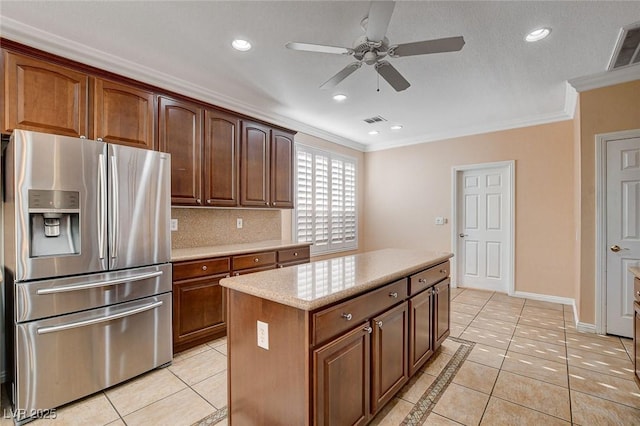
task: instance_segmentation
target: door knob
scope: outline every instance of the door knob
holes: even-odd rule
[[[612,252],[616,252],[616,253],[622,250],[622,248],[620,246],[616,245],[612,245],[610,248],[610,249]]]
[[[464,237],[468,236],[468,234],[460,233],[459,236],[460,238],[464,238]]]

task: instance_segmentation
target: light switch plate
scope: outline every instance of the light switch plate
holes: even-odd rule
[[[268,324],[261,321],[257,321],[257,345],[264,349],[269,350],[269,337]]]
[[[178,219],[171,219],[171,231],[177,231],[178,229]]]
[[[444,225],[446,223],[446,219],[443,217],[436,217],[435,220],[435,224],[438,225]]]

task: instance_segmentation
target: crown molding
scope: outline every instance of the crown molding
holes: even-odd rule
[[[570,85],[569,82],[565,82],[565,99],[564,114],[573,119],[575,116],[576,109],[578,98],[578,93],[573,86]]]
[[[556,113],[539,115],[521,119],[516,119],[487,125],[473,126],[462,128],[457,128],[453,131],[428,134],[417,138],[412,138],[391,142],[384,142],[371,144],[366,146],[366,152],[370,152],[419,144],[439,141],[461,137],[476,135],[494,132],[534,126],[573,119],[573,114],[568,114],[564,111]],[[569,108],[565,99],[565,110]],[[573,109],[575,112],[575,99]]]
[[[3,37],[22,44],[136,80],[231,110],[280,126],[321,138],[334,143],[360,151],[365,151],[365,145],[360,143],[275,113],[267,113],[237,99],[203,87],[108,53],[101,51],[80,43],[58,36],[9,18],[2,17],[0,23]]]
[[[636,80],[640,80],[640,64],[637,64],[611,71],[607,71],[587,76],[580,77],[569,80],[569,84],[575,88],[577,92],[581,92],[604,87],[628,82]]]

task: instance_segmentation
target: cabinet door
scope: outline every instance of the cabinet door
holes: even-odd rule
[[[371,363],[372,373],[372,385],[371,408],[372,415],[376,414],[395,394],[408,380],[408,326],[408,301],[378,316],[373,319],[372,350],[372,359]]]
[[[202,174],[201,163],[202,141],[201,135],[202,109],[191,103],[160,97],[159,102],[159,147],[160,151],[171,153],[171,183],[172,205],[202,205]]]
[[[205,110],[204,158],[204,197],[206,205],[215,206],[237,206],[239,194],[238,186],[239,176],[239,144],[238,140],[240,124],[240,119],[233,115],[213,110]]]
[[[272,207],[283,208],[294,208],[293,195],[293,181],[294,165],[293,161],[294,141],[294,135],[274,128],[271,132],[271,179],[270,202]]]
[[[240,201],[242,206],[253,206],[268,207],[270,202],[269,198],[270,168],[270,131],[269,127],[248,121],[244,121],[242,125],[241,148],[241,197]]]
[[[313,352],[314,372],[314,409],[316,425],[333,425],[337,426],[365,424],[369,420],[370,390],[370,327],[364,322],[361,326],[320,348]]]
[[[411,377],[434,352],[432,334],[432,307],[433,289],[429,288],[413,297],[409,300],[409,309],[410,313],[409,326],[409,373]]]
[[[154,149],[154,108],[153,93],[112,81],[96,78],[94,85],[94,110],[93,114],[94,128],[94,138],[117,144],[147,149]]]
[[[435,298],[434,311],[435,315],[434,322],[434,350],[436,350],[440,345],[450,334],[450,312],[449,308],[450,288],[450,280],[447,279],[434,286]]]
[[[635,311],[634,320],[634,366],[636,382],[640,387],[640,303],[636,302],[634,304],[634,313]]]
[[[76,137],[87,136],[87,126],[88,116],[87,107],[88,99],[87,94],[88,78],[86,74],[52,64],[4,51],[4,110],[2,130],[7,133],[15,129],[22,129]]]
[[[218,283],[229,274],[221,274],[212,276],[173,283],[173,336],[174,352],[186,349],[191,341],[194,345],[222,334],[226,331],[225,291]]]

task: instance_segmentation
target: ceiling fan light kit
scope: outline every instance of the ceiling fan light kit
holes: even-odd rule
[[[235,50],[242,51],[246,51],[250,50],[252,46],[250,42],[246,40],[240,39],[236,39],[231,42],[232,46]]]
[[[550,35],[551,29],[552,28],[540,28],[530,32],[526,35],[525,40],[528,42],[536,42],[544,39]]]
[[[390,45],[386,35],[387,30],[396,3],[392,1],[372,1],[370,7],[368,15],[361,21],[361,25],[366,34],[356,38],[352,48],[340,47],[307,43],[291,42],[287,43],[286,47],[293,50],[344,55],[352,55],[357,61],[348,65],[320,86],[324,89],[335,87],[362,66],[362,64],[373,65],[377,73],[398,92],[406,90],[411,84],[402,76],[400,72],[387,61],[385,57],[393,58],[457,51],[461,50],[465,43],[462,36],[414,42],[395,45]]]

